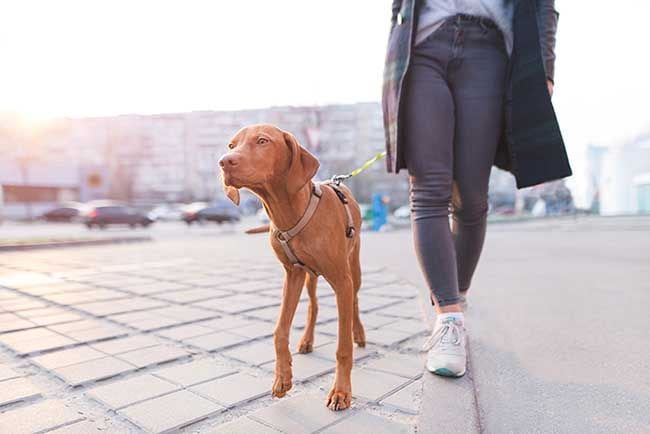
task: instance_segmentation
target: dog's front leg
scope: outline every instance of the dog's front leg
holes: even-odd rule
[[[339,281],[331,282],[335,291],[338,314],[338,342],[336,354],[336,367],[334,383],[328,395],[327,406],[332,410],[342,410],[348,408],[351,404],[352,393],[351,390],[351,374],[353,358],[352,322],[354,305],[353,286],[352,281],[348,272]]]
[[[292,386],[292,372],[291,368],[292,360],[291,354],[289,348],[289,337],[291,325],[305,280],[305,271],[297,268],[286,269],[280,312],[274,333],[274,342],[276,355],[275,378],[272,390],[273,397],[283,397]]]

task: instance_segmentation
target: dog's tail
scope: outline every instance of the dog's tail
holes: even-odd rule
[[[270,231],[270,225],[266,224],[268,225],[265,225],[253,228],[248,229],[244,232],[247,234],[250,234],[265,233]]]

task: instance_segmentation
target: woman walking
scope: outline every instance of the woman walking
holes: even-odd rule
[[[512,172],[519,188],[572,175],[550,98],[553,88],[555,37],[558,15],[554,8],[554,0],[393,0],[392,23],[384,75],[383,105],[388,171],[396,173],[405,168],[409,174],[412,223],[415,251],[437,312],[433,333],[424,346],[428,351],[426,368],[437,375],[460,377],[466,372],[466,342],[463,306],[483,245],[486,227],[488,184],[492,164]],[[453,214],[451,229],[449,223],[449,211]]]

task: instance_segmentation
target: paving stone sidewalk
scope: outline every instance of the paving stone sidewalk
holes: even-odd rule
[[[354,405],[348,411],[332,412],[323,405],[334,375],[337,314],[332,290],[323,279],[319,280],[319,309],[314,352],[294,355],[294,387],[283,400],[270,397],[274,365],[273,330],[280,303],[282,272],[279,264],[267,255],[254,262],[205,242],[185,247],[158,242],[149,244],[72,248],[60,251],[17,252],[0,256],[0,433],[186,432],[199,433],[413,433],[422,389],[422,355],[417,351],[426,333],[416,289],[392,270],[365,266],[359,303],[369,345],[355,349],[353,380]],[[293,325],[291,348],[295,350],[307,317],[307,296],[303,294]]]

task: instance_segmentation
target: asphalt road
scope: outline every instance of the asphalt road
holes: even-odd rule
[[[565,219],[489,225],[485,249],[471,288],[467,321],[470,340],[470,373],[461,380],[445,380],[426,375],[419,432],[556,433],[650,433],[650,314],[650,217]],[[421,288],[425,287],[414,259],[409,232],[366,236],[364,247],[366,261],[397,268]]]

